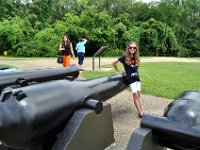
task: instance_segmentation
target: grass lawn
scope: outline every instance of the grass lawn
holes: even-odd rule
[[[142,83],[142,93],[145,94],[152,95],[165,98],[174,99],[182,92],[186,90],[200,90],[200,63],[196,63],[174,62],[151,62],[146,63],[142,63],[140,68],[139,71]],[[114,69],[111,71],[86,71],[81,73],[81,76],[88,79],[100,77],[105,76],[114,75],[115,73]],[[111,65],[106,65],[108,66],[102,66],[105,67],[111,67]],[[120,68],[123,69],[122,65],[119,65]]]

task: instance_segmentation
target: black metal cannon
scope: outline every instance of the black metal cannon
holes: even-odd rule
[[[9,147],[15,148],[19,148],[24,149],[45,141],[51,137],[56,135],[61,132],[68,122],[73,113],[80,109],[84,107],[96,109],[95,110],[98,115],[102,110],[102,106],[101,101],[105,101],[122,91],[128,87],[128,85],[125,78],[119,75],[114,76],[106,77],[91,80],[81,81],[60,80],[47,82],[14,89],[7,90],[6,92],[2,93],[1,98],[2,102],[0,104],[0,141],[5,145]]]
[[[21,71],[12,72],[8,73],[4,73],[0,74],[0,93],[5,87],[12,86],[26,86],[33,82],[46,82],[46,81],[62,79],[66,78],[67,76],[70,77],[77,78],[79,74],[79,70],[77,66],[75,65],[71,65],[70,67],[64,68],[56,68],[40,69]]]
[[[9,68],[8,66],[0,66],[0,70],[10,69]]]
[[[147,114],[144,115],[141,120],[141,128],[140,128],[134,132],[131,138],[127,149],[132,150],[130,149],[139,150],[160,150],[164,148],[164,147],[169,148],[183,150],[187,149],[194,150],[199,150],[200,148],[200,109],[200,91],[186,91],[179,96],[176,100],[169,104],[167,108],[165,109],[163,117]],[[140,140],[139,138],[140,135]]]

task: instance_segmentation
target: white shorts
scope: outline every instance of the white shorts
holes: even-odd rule
[[[137,91],[141,91],[141,82],[137,81],[131,84],[130,85],[130,86],[132,93],[136,93]]]

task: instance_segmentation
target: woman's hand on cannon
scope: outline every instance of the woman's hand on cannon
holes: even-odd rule
[[[116,73],[121,75],[124,76],[126,75],[125,72],[121,71],[117,71]]]

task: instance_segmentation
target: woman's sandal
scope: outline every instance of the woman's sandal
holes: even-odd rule
[[[138,117],[141,118],[144,116],[139,114],[138,113]]]
[[[138,115],[139,118],[142,118],[142,115]]]

